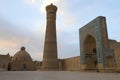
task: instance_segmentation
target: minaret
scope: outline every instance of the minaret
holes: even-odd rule
[[[49,4],[46,8],[47,14],[47,21],[46,30],[45,39],[44,48],[43,57],[42,70],[46,70],[50,71],[54,70],[58,70],[58,66],[57,51],[57,46],[56,31],[56,15],[57,7],[52,4],[50,6]]]

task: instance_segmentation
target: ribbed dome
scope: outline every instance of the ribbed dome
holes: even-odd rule
[[[25,47],[21,47],[21,50],[14,55],[13,60],[14,61],[32,61],[32,59],[28,52],[25,50]]]

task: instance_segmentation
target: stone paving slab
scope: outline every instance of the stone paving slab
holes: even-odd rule
[[[10,72],[6,71],[4,72],[0,72],[0,80],[120,80],[120,73],[105,73],[89,72],[79,72],[63,71],[8,71]]]

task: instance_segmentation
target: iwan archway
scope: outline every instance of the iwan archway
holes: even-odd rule
[[[80,41],[80,56],[81,68],[84,70],[102,70],[109,69],[113,67],[113,66],[114,65],[109,65],[109,61],[111,61],[112,64],[114,64],[114,57],[113,53],[114,54],[112,50],[110,49],[109,45],[108,36],[107,32],[106,21],[105,17],[100,16],[98,17],[86,25],[79,29]]]
[[[97,69],[97,61],[98,63],[97,59],[96,46],[96,41],[94,37],[88,34],[85,39],[84,42],[84,51],[85,55],[84,53],[85,57],[85,61],[87,70],[92,70]]]

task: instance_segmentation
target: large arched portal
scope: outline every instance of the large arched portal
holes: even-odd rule
[[[92,70],[97,68],[97,58],[96,45],[96,41],[94,37],[90,35],[87,35],[84,41],[84,51],[85,59],[86,69],[88,70]]]
[[[110,65],[113,64],[114,64],[114,54],[112,50],[111,48],[110,50],[108,36],[107,32],[106,21],[105,17],[100,16],[98,17],[87,24],[81,28],[79,29],[80,39],[80,57],[81,69],[84,70],[92,70],[96,69],[100,71],[102,71],[109,68],[109,69],[111,68],[112,69],[114,65]]]

